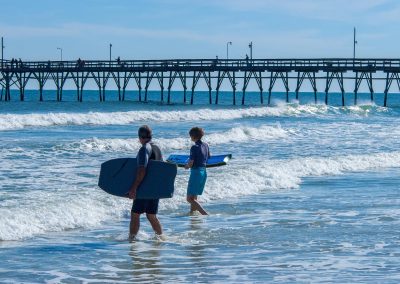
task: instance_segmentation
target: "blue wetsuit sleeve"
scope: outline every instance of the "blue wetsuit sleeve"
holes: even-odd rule
[[[195,156],[195,146],[192,146],[190,150],[190,155],[189,160],[194,160]]]

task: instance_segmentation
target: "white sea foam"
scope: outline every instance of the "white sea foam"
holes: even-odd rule
[[[156,110],[146,110],[142,108],[134,111],[120,112],[89,112],[85,113],[71,112],[62,112],[36,113],[26,114],[0,114],[0,130],[21,129],[27,127],[41,127],[67,125],[124,125],[144,121],[155,121],[159,122],[180,121],[225,120],[256,117],[277,116],[323,115],[329,113],[333,114],[345,112],[361,115],[367,115],[370,111],[372,107],[362,107],[358,106],[341,108],[322,105],[303,105],[287,104],[274,107],[254,107],[232,108],[207,108],[199,109],[181,108],[177,110],[172,107],[161,107]],[[377,111],[386,110],[386,108],[374,107]]]
[[[287,138],[290,135],[296,133],[292,130],[288,130],[284,129],[279,125],[275,126],[262,126],[258,128],[250,127],[236,127],[224,132],[216,132],[207,134],[204,140],[212,145],[216,145],[239,142],[245,142],[259,140],[263,141],[266,140]],[[75,149],[86,152],[99,151],[135,151],[139,149],[140,145],[137,139],[120,139],[116,138],[112,139],[106,139],[92,138],[90,139],[85,139],[62,147],[68,150]],[[191,144],[190,139],[177,137],[179,138],[164,138],[154,139],[154,141],[163,151],[182,150],[190,149]]]
[[[17,240],[52,231],[58,231],[83,227],[87,228],[100,225],[103,221],[117,219],[128,214],[131,201],[110,196],[96,188],[97,178],[97,161],[88,162],[84,160],[80,161],[74,160],[73,164],[64,163],[55,168],[56,158],[52,162],[49,155],[47,165],[41,165],[41,172],[33,170],[35,164],[23,167],[24,161],[13,161],[15,170],[27,176],[20,181],[19,188],[28,187],[28,190],[18,191],[13,191],[13,197],[2,201],[0,208],[0,240]],[[259,161],[255,164],[243,166],[243,161],[233,160],[230,166],[209,170],[209,177],[202,200],[206,202],[210,201],[256,194],[263,192],[295,189],[299,187],[303,177],[313,176],[336,175],[356,171],[365,171],[400,166],[400,152],[385,153],[331,157],[320,157],[296,158],[285,160],[279,160]],[[175,198],[161,201],[161,209],[168,211],[182,206],[185,202],[186,187],[188,179],[188,172],[179,169],[176,184]],[[2,187],[11,186],[18,186],[15,180],[2,180]]]
[[[101,198],[101,200],[94,195],[88,196],[84,196],[73,194],[69,196],[55,196],[55,194],[48,193],[43,196],[41,200],[28,194],[32,201],[27,203],[18,205],[11,209],[10,207],[0,208],[1,215],[0,220],[0,240],[17,240],[48,232],[55,232],[83,227],[88,228],[93,227],[110,218],[119,218],[123,212],[117,207],[122,203],[114,198]]]
[[[226,167],[219,171],[209,171],[209,178],[207,182],[207,189],[203,198],[210,200],[228,198],[238,196],[256,194],[261,192],[294,189],[299,188],[303,178],[313,176],[325,176],[338,175],[350,172],[359,172],[400,166],[400,152],[393,152],[391,153],[381,153],[366,155],[352,155],[333,157],[320,157],[298,158],[286,160],[281,160],[257,161],[257,165],[243,167],[242,163],[233,163],[230,167]],[[183,196],[185,192],[185,187],[178,188],[178,192]]]

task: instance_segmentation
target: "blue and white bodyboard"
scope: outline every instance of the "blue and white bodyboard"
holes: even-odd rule
[[[215,155],[210,157],[207,162],[206,167],[208,168],[213,167],[217,167],[222,166],[227,164],[232,157],[232,154],[227,154],[223,155]],[[187,163],[189,160],[189,155],[180,155],[172,154],[167,158],[167,162],[169,162],[175,164],[179,167],[184,167]]]

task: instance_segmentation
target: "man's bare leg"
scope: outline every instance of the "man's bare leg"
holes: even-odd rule
[[[146,216],[150,223],[154,231],[157,235],[162,235],[162,227],[156,215],[157,214],[146,214]]]
[[[130,230],[129,234],[129,238],[130,240],[134,240],[139,230],[140,224],[140,214],[135,213],[131,212]]]

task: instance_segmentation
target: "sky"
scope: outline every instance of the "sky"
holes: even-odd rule
[[[400,58],[400,1],[394,0],[198,0],[56,0],[0,0],[0,36],[4,37],[4,55],[6,59],[17,58],[24,60],[58,60],[61,54],[58,47],[63,49],[63,60],[90,59],[100,60],[109,58],[109,44],[112,43],[112,57],[126,59],[216,58],[226,58],[227,42],[233,42],[229,47],[229,58],[244,58],[249,52],[249,43],[253,41],[253,58],[314,58],[353,57],[353,27],[357,29],[356,57]]]

